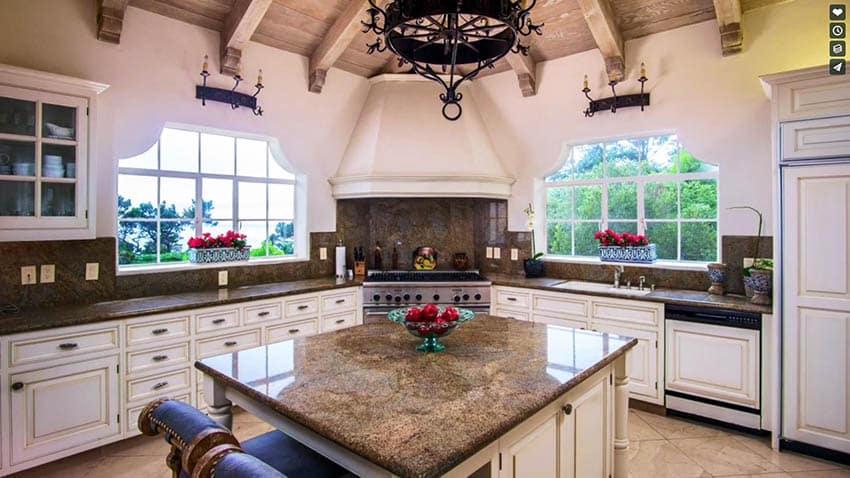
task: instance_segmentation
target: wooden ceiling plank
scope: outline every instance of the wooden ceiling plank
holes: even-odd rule
[[[715,11],[720,32],[721,40],[722,56],[729,56],[741,52],[743,44],[743,32],[741,23],[742,19],[742,7],[741,0],[714,0]]]
[[[608,0],[577,0],[594,39],[604,59],[609,80],[620,81],[624,78],[625,67],[624,52],[624,43],[622,35],[616,23],[615,18]]]
[[[123,27],[123,23],[124,17],[129,0],[99,0],[97,14],[97,39],[103,41],[118,44],[120,43],[120,37]]]
[[[518,53],[511,52],[505,58],[516,74],[521,92],[524,97],[534,96],[537,90],[536,69],[536,64],[533,59],[529,56]]]
[[[221,70],[223,74],[235,75],[239,70],[242,50],[254,33],[273,0],[237,0],[234,4],[232,9],[224,21],[224,27],[221,34]]]
[[[337,18],[317,48],[310,57],[308,88],[310,92],[321,93],[323,88],[327,70],[332,67],[362,28],[361,19],[369,6],[368,0],[352,0]]]
[[[174,6],[159,0],[130,0],[130,5],[144,10],[180,21],[198,26],[219,32],[224,28],[221,20],[208,16]]]

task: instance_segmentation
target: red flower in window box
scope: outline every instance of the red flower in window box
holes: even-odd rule
[[[188,247],[195,249],[228,248],[244,249],[247,246],[246,235],[229,230],[225,233],[214,237],[209,232],[205,232],[202,236],[190,238],[188,241]]]

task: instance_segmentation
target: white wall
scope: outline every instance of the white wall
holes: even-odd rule
[[[309,229],[314,232],[335,230],[335,206],[327,179],[335,172],[368,91],[367,80],[336,69],[329,72],[324,92],[319,95],[307,92],[307,58],[253,43],[243,51],[244,92],[255,81],[258,68],[263,68],[266,88],[259,97],[266,114],[258,118],[246,109],[232,111],[228,105],[210,102],[205,108],[193,97],[204,53],[210,56],[211,85],[231,88],[233,82],[218,73],[219,33],[128,7],[120,46],[98,41],[95,36],[96,1],[88,0],[2,0],[0,7],[0,62],[93,80],[111,85],[99,101],[98,132],[97,236],[115,236],[116,159],[141,153],[155,141],[163,124],[170,121],[265,135],[278,138],[288,161],[308,178],[309,202]]]
[[[593,97],[609,96],[602,57],[596,49],[538,65],[538,95],[522,98],[514,75],[511,71],[480,79],[474,91],[496,147],[505,162],[517,179],[509,211],[510,230],[525,230],[525,219],[522,210],[533,196],[534,178],[541,178],[558,167],[564,144],[660,131],[677,131],[683,144],[699,159],[720,165],[720,234],[755,234],[757,225],[753,215],[726,211],[726,207],[745,203],[760,209],[768,220],[765,233],[771,233],[771,146],[769,101],[758,79],[760,75],[826,64],[828,41],[828,0],[797,0],[792,2],[752,11],[744,15],[744,53],[725,58],[721,57],[719,35],[716,22],[710,21],[630,41],[626,43],[627,78],[617,91],[622,94],[638,92],[639,63],[646,61],[652,105],[643,113],[636,109],[620,110],[617,114],[599,113],[594,118],[584,118],[582,112],[588,104],[581,91],[583,74],[589,74]]]

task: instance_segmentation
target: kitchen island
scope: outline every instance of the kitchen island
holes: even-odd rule
[[[447,351],[436,354],[416,353],[417,339],[394,323],[370,324],[212,357],[195,363],[204,376],[204,394],[212,418],[229,427],[232,423],[231,404],[238,405],[358,475],[418,477],[454,476],[529,477],[628,477],[627,396],[626,352],[637,343],[632,338],[480,315],[442,340]]]

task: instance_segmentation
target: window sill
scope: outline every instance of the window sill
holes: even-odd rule
[[[621,265],[625,267],[639,267],[659,269],[665,269],[691,271],[698,271],[702,272],[706,271],[708,262],[686,262],[658,260],[654,263],[642,264],[637,263],[603,262],[597,257],[548,256],[543,257],[544,262],[561,263],[567,263],[593,265],[612,265],[616,266]]]
[[[245,267],[291,263],[308,262],[309,258],[301,256],[289,256],[281,258],[265,258],[251,259],[248,261],[239,261],[215,263],[203,264],[185,263],[127,266],[119,266],[116,276],[127,276],[134,275],[197,270],[208,269],[221,269],[239,267]]]

